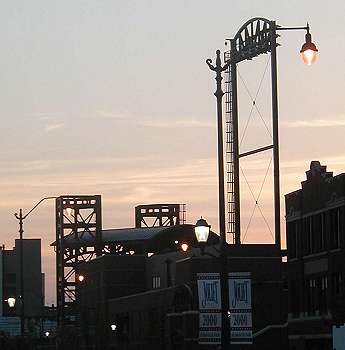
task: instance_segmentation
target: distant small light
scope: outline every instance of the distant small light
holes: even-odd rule
[[[155,254],[151,252],[151,253],[146,254],[148,255],[148,257],[154,256],[153,255]]]
[[[78,280],[79,282],[83,282],[85,280],[85,276],[83,275],[78,275]]]
[[[117,327],[115,324],[113,324],[110,326],[112,331],[115,331]]]
[[[46,337],[49,337],[50,333],[49,331],[46,331],[45,334]]]
[[[175,240],[174,243],[177,244],[180,242],[177,240]]]
[[[181,246],[182,251],[185,252],[189,249],[189,245],[186,243],[182,243]]]

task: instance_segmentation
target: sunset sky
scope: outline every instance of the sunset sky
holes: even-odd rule
[[[134,205],[153,203],[185,203],[187,207],[187,222],[194,223],[200,215],[206,218],[214,230],[218,231],[217,190],[215,88],[214,76],[205,63],[206,58],[214,58],[216,49],[226,50],[223,39],[233,37],[244,22],[253,17],[263,17],[274,20],[282,26],[303,26],[309,21],[313,40],[320,50],[316,65],[310,67],[303,65],[299,52],[305,36],[303,31],[280,33],[278,53],[279,83],[281,178],[282,204],[283,194],[299,188],[311,160],[319,160],[337,174],[345,171],[345,51],[344,28],[345,1],[337,0],[327,3],[319,1],[280,1],[126,0],[88,0],[32,1],[4,0],[0,10],[1,74],[0,204],[1,242],[11,249],[17,236],[18,225],[13,215],[20,207],[26,212],[42,197],[64,194],[102,194],[104,228],[134,227]],[[264,56],[239,66],[239,94],[241,133],[244,129],[252,106],[248,94],[255,95],[262,77],[262,87],[257,98],[257,107],[270,128],[269,69],[263,77],[269,55]],[[49,245],[55,238],[54,202],[45,202],[25,220],[25,238],[42,238],[43,269],[46,274],[47,303],[55,303],[55,254]],[[253,206],[252,197],[242,176],[242,233],[246,232],[245,242],[271,242],[272,238],[262,218],[255,213],[251,227],[246,228]],[[268,152],[242,162],[242,167],[255,195],[259,192],[271,156]],[[241,151],[266,145],[271,141],[255,109],[241,145]],[[272,181],[267,178],[259,202],[268,222],[272,222]]]

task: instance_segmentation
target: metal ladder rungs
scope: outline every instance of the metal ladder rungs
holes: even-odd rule
[[[227,183],[227,210],[226,212],[228,216],[227,225],[227,235],[232,235],[232,240],[234,243],[235,233],[235,203],[234,199],[233,166],[233,157],[234,153],[233,148],[233,141],[232,118],[232,97],[233,99],[231,88],[231,75],[230,69],[226,69],[225,86],[225,104],[226,126],[226,161]],[[230,59],[230,53],[225,53],[225,58]]]

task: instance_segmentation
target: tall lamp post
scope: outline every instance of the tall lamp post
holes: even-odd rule
[[[229,343],[229,335],[230,331],[228,315],[228,296],[227,273],[226,235],[225,220],[225,204],[224,181],[224,164],[223,141],[223,129],[222,106],[222,99],[224,95],[222,88],[222,72],[228,69],[230,61],[226,62],[223,66],[220,57],[220,50],[216,50],[216,63],[214,67],[211,59],[207,59],[206,62],[210,69],[216,73],[216,90],[214,94],[217,100],[217,136],[218,144],[217,142],[218,158],[218,201],[220,240],[220,260],[221,264],[220,273],[221,299],[222,310],[221,311],[222,316],[221,339],[221,349],[226,349]],[[201,219],[196,223],[196,228],[201,231],[206,231],[208,226],[206,222],[199,222],[203,219]]]
[[[21,207],[19,210],[19,214],[17,213],[13,214],[19,223],[19,229],[20,239],[19,243],[20,251],[20,257],[19,261],[20,269],[20,294],[19,298],[20,306],[20,321],[21,335],[23,338],[25,330],[24,327],[25,327],[24,296],[24,269],[23,246],[23,235],[24,231],[23,227],[23,223],[26,218],[44,201],[50,199],[56,199],[56,196],[46,197],[41,199],[35,206],[24,215]]]
[[[231,77],[230,85],[232,95],[231,106],[232,118],[231,122],[232,132],[232,142],[233,157],[232,180],[234,189],[233,196],[229,202],[232,207],[229,213],[233,212],[234,218],[229,221],[233,230],[235,244],[241,244],[240,235],[240,199],[239,176],[239,157],[273,149],[274,171],[275,242],[280,251],[280,210],[279,165],[278,122],[277,64],[276,60],[277,30],[306,30],[305,42],[300,51],[303,61],[309,65],[315,62],[318,50],[312,41],[308,23],[306,27],[282,27],[277,25],[275,21],[270,21],[263,18],[253,18],[244,24],[231,42],[230,58],[222,65],[220,55],[220,50],[216,50],[216,61],[214,66],[211,59],[206,60],[208,67],[216,73],[216,90],[214,94],[217,100],[218,162],[218,181],[219,189],[218,193],[219,205],[220,254],[221,268],[220,274],[221,282],[222,320],[221,345],[222,350],[229,348],[230,328],[228,313],[227,255],[226,250],[225,207],[224,174],[223,136],[222,99],[224,95],[222,88],[222,73],[228,69]],[[271,52],[272,103],[273,135],[273,145],[254,150],[241,155],[239,153],[238,130],[237,76],[237,63],[245,60],[249,60],[263,53]],[[205,232],[210,229],[205,220],[201,219],[206,222],[197,221],[195,233],[199,239],[197,231]]]

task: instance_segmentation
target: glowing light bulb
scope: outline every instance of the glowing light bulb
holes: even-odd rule
[[[312,38],[310,33],[309,32],[309,25],[307,28],[307,33],[305,37],[305,42],[302,47],[300,51],[303,61],[308,65],[309,65],[313,64],[316,60],[318,50],[316,46],[312,41]]]
[[[85,276],[83,275],[78,275],[78,280],[79,282],[83,282],[85,280]]]
[[[185,252],[189,249],[189,245],[186,243],[182,243],[181,246],[182,251]]]
[[[302,52],[301,53],[302,58],[305,64],[310,65],[312,65],[316,60],[317,56],[317,52],[311,49],[308,49]]]
[[[10,308],[13,308],[15,306],[16,300],[15,298],[11,297],[7,299],[7,302]]]
[[[197,240],[200,243],[206,243],[208,239],[210,231],[210,226],[206,221],[206,220],[201,217],[197,222],[194,229]]]

